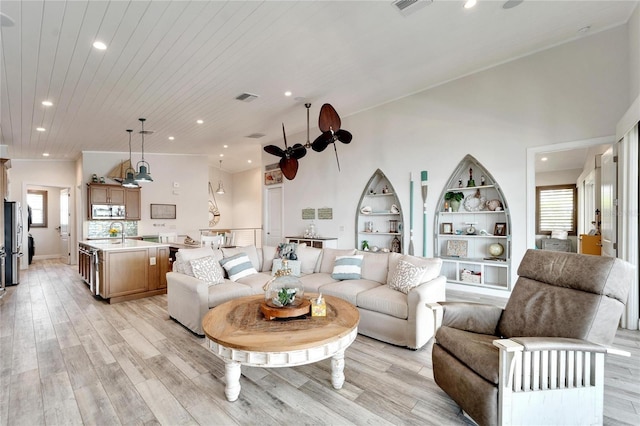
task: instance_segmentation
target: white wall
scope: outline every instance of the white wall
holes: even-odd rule
[[[566,170],[536,173],[536,186],[560,185],[565,184],[576,184],[578,178],[582,173],[584,169],[573,169],[569,170]]]
[[[22,206],[26,206],[26,188],[33,186],[44,186],[60,188],[74,188],[76,184],[76,166],[75,161],[41,160],[27,160],[11,159],[12,166],[9,170],[10,190],[11,195],[10,200],[21,202]],[[77,215],[73,215],[69,223],[73,248],[78,237],[73,230],[77,228]],[[36,241],[36,253],[41,255],[40,245],[56,244],[59,240],[55,237],[56,243],[46,241],[42,234]],[[26,248],[28,244],[27,233],[25,232],[23,241],[24,253],[27,254]],[[23,207],[23,223],[27,224],[27,209]],[[71,190],[71,204],[76,203],[75,191]],[[72,249],[71,262],[75,263],[77,253]],[[29,266],[26,261],[21,263],[23,270]],[[59,197],[59,191],[57,196],[51,195],[56,201]],[[58,226],[59,223],[54,225],[50,221],[50,226]]]
[[[218,229],[229,229],[234,227],[233,218],[233,209],[234,179],[230,174],[220,170],[219,166],[209,167],[209,182],[210,182],[215,195],[215,201],[220,212],[220,221],[214,227]],[[220,180],[222,181],[225,190],[225,194],[215,194]]]
[[[261,189],[262,179],[262,172],[260,167],[239,173],[233,174],[233,228],[262,228],[262,193]]]
[[[333,207],[333,221],[316,221],[321,235],[338,237],[339,247],[353,247],[355,239],[355,218],[358,199],[370,175],[379,168],[389,177],[401,200],[405,224],[408,224],[409,192],[409,173],[413,171],[416,181],[414,199],[420,200],[420,170],[429,171],[428,224],[427,256],[433,255],[433,216],[439,195],[453,170],[466,154],[474,155],[490,172],[503,189],[511,211],[513,234],[513,264],[518,265],[526,249],[526,148],[615,134],[616,123],[627,109],[629,73],[627,27],[621,26],[550,49],[342,119],[342,127],[355,135],[350,145],[338,144],[342,172],[338,172],[332,147],[321,153],[311,152],[301,160],[297,178],[284,184],[285,212],[285,234],[299,233],[306,228],[299,211],[306,207]],[[422,252],[421,202],[414,202],[414,243],[417,254]],[[323,99],[312,106],[312,114],[318,114],[320,103],[332,101]],[[274,156],[263,154],[263,164],[273,163]],[[318,130],[313,128],[311,138],[318,136]],[[302,133],[291,138],[305,138]],[[334,105],[339,114],[340,105]]]
[[[629,57],[630,76],[629,105],[630,105],[632,101],[640,96],[640,4],[638,4],[627,25],[628,29]]]
[[[195,239],[199,238],[199,229],[208,227],[208,187],[209,169],[206,156],[186,155],[152,154],[145,153],[145,159],[150,165],[150,174],[155,181],[148,183],[141,184],[141,219],[138,223],[138,235],[156,235],[160,232],[176,232],[180,235],[188,235]],[[99,176],[104,176],[122,160],[128,158],[128,153],[94,152],[82,152],[82,191],[83,220],[86,221],[86,201],[87,193],[85,184],[91,180],[91,176],[94,172]],[[150,204],[176,204],[176,220],[150,219]],[[178,184],[177,188],[174,183]]]

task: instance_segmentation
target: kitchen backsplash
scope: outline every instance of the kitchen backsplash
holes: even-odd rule
[[[88,238],[103,237],[109,237],[109,232],[110,226],[113,222],[106,220],[99,220],[95,221],[88,221]],[[115,223],[123,223],[125,228],[125,236],[138,236],[138,221],[118,221]],[[119,229],[119,226],[116,227]]]

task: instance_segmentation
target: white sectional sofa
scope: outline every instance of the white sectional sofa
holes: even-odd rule
[[[441,259],[416,257],[394,253],[375,253],[355,250],[321,249],[298,245],[296,252],[300,268],[300,279],[306,292],[321,293],[339,297],[350,302],[358,308],[360,314],[359,333],[385,342],[415,349],[422,347],[433,336],[434,324],[433,314],[426,303],[445,301],[445,277],[439,275],[442,264]],[[172,272],[167,273],[168,296],[168,311],[170,316],[198,335],[203,335],[201,322],[208,310],[220,304],[238,297],[263,293],[263,285],[272,278],[272,264],[277,252],[276,247],[267,246],[260,248],[250,246],[241,248],[214,250],[210,248],[182,249],[177,253]],[[202,276],[202,263],[213,263],[209,256],[217,262],[234,257],[245,259],[245,254],[251,263],[245,262],[241,279],[234,276],[235,282],[226,277],[200,279],[195,277],[192,266],[197,266],[195,275]],[[337,256],[362,256],[360,279],[337,280],[332,277]],[[410,289],[404,288],[404,292],[393,289],[408,283],[416,286]],[[215,285],[206,280],[221,282]]]

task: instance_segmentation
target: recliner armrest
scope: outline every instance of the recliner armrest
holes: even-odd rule
[[[579,351],[601,353],[611,353],[624,356],[630,356],[629,352],[601,345],[588,341],[580,339],[559,337],[515,337],[510,339],[500,339],[493,342],[494,346],[510,351],[527,351],[531,352],[540,351],[549,351],[553,350],[560,351]]]

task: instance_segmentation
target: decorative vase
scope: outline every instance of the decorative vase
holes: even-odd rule
[[[450,200],[450,206],[453,212],[458,212],[459,210],[460,205],[460,201],[458,201],[454,199]]]

